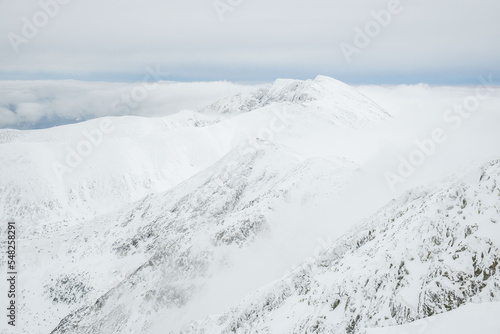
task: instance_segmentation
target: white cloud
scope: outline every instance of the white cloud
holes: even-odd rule
[[[16,108],[16,113],[18,118],[25,122],[32,123],[36,123],[45,116],[50,116],[46,109],[43,105],[36,103],[30,102],[25,103],[19,103]]]
[[[12,126],[19,122],[16,116],[12,111],[0,106],[0,127],[11,126]]]
[[[98,117],[124,115],[157,116],[168,115],[184,109],[197,110],[220,98],[238,93],[252,90],[254,86],[238,85],[226,82],[202,83],[187,83],[159,82],[157,87],[152,84],[148,85],[147,95],[138,101],[130,100],[136,89],[143,87],[144,82],[132,83],[126,83],[83,82],[70,80],[60,81],[0,81],[0,127],[30,128],[84,120]]]

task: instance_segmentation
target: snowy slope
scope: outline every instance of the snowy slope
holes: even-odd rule
[[[1,130],[0,160],[0,211],[6,218],[25,222],[26,233],[31,235],[53,233],[65,225],[70,225],[77,219],[87,218],[119,209],[124,205],[152,193],[166,190],[211,165],[229,150],[229,135],[218,129],[209,132],[202,129],[211,123],[208,118],[190,111],[163,118],[153,119],[136,117],[104,118],[77,124],[42,130],[24,131]],[[72,162],[77,161],[72,152],[76,151],[81,143],[91,143],[85,135],[93,133],[98,144],[92,144],[90,154],[80,156],[80,162],[74,166],[66,162],[69,156]],[[111,131],[105,133],[100,130],[102,122],[108,122]],[[53,166],[65,166],[57,169]]]
[[[94,223],[94,229],[85,226],[74,231],[71,244],[76,262],[62,271],[73,273],[78,272],[80,277],[90,277],[84,285],[100,287],[101,297],[64,318],[53,333],[75,332],[82,333],[147,333],[156,318],[166,316],[185,306],[196,292],[208,278],[210,273],[230,265],[229,257],[233,252],[272,231],[272,227],[278,223],[273,217],[280,216],[283,209],[282,204],[288,202],[290,207],[304,202],[303,195],[313,190],[319,174],[324,176],[321,182],[325,190],[329,189],[331,197],[342,188],[355,165],[342,160],[334,161],[302,161],[293,153],[269,143],[263,143],[263,148],[248,154],[240,146],[215,165],[164,194],[152,195],[117,216],[110,216]],[[99,284],[105,273],[88,269],[103,261],[120,273],[124,279],[114,286]],[[124,259],[142,258],[141,263]],[[58,254],[65,254],[69,250],[59,249]],[[60,259],[61,263],[66,263],[67,259]],[[90,265],[82,267],[82,262]]]
[[[340,125],[349,129],[369,124],[375,125],[387,117],[387,113],[348,86],[326,77],[319,77],[313,81],[296,81],[292,84],[285,84],[281,79],[271,85],[273,89],[269,92],[276,103],[264,103],[250,113],[236,114],[222,120],[217,116],[185,111],[162,118],[126,117],[103,118],[49,129],[28,131],[0,130],[0,214],[7,219],[30,222],[24,225],[26,234],[43,236],[60,231],[78,221],[112,212],[149,194],[165,191],[210,166],[236,146],[251,139],[251,146],[258,146],[254,139],[259,138],[272,141],[289,147],[302,155],[311,157],[342,156],[359,164],[371,154],[370,145],[360,145],[354,150],[347,140],[338,147],[345,134],[331,125]],[[89,141],[88,135],[100,130],[104,121],[111,130],[103,133],[97,144],[92,144],[90,154],[80,155],[80,162],[75,166],[69,165],[68,161],[75,161],[73,152]],[[314,97],[314,108],[289,96],[297,94],[296,85]],[[317,107],[334,95],[335,102]],[[336,121],[326,122],[324,117],[333,117]]]
[[[437,315],[408,324],[398,326],[374,329],[368,329],[365,334],[392,334],[411,333],[434,334],[450,333],[457,334],[468,334],[472,333],[491,334],[496,334],[500,333],[500,322],[499,318],[500,310],[500,302],[495,303],[469,304],[462,306],[455,310],[445,313]]]
[[[500,200],[500,160],[485,164],[482,168],[430,188],[417,189],[392,202],[332,244],[318,256],[310,259],[281,279],[248,296],[240,303],[224,313],[196,322],[185,328],[184,333],[363,333],[365,328],[393,326],[410,322],[455,309],[465,304],[490,302],[500,300]]]

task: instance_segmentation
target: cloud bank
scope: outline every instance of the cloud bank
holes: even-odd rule
[[[53,81],[0,81],[0,128],[32,129],[41,128],[82,121],[99,117],[108,116],[134,115],[139,116],[165,116],[185,109],[192,110],[197,110],[217,99],[252,90],[257,86],[241,85],[225,82],[199,83],[151,82],[123,83],[85,82],[70,80],[55,80]]]

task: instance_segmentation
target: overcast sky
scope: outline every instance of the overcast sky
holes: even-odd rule
[[[329,0],[80,0],[0,0],[0,79],[64,79],[119,81],[139,81],[148,73],[145,67],[158,68],[169,76],[165,80],[195,81],[200,80],[228,80],[242,82],[265,82],[280,77],[306,79],[322,73],[349,83],[408,83],[467,84],[476,83],[479,75],[493,74],[496,83],[500,74],[500,0],[401,0],[399,5],[387,0],[355,0],[351,1]],[[392,14],[379,17],[380,24],[376,22],[372,11]],[[359,37],[359,32],[368,30],[369,35]]]

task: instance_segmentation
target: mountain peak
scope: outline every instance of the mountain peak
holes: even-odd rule
[[[273,82],[260,88],[249,94],[240,94],[224,98],[200,110],[201,113],[227,116],[231,116],[253,111],[263,108],[269,108],[279,105],[284,106],[296,113],[307,113],[316,112],[326,118],[331,123],[346,125],[350,127],[357,127],[362,124],[374,122],[388,118],[389,114],[374,102],[350,86],[342,82],[326,76],[319,75],[313,80],[278,79]]]

